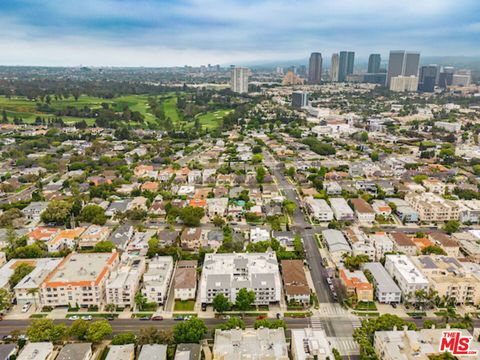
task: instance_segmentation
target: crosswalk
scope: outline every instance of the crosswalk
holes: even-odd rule
[[[353,338],[354,337],[329,337],[328,340],[332,347],[333,348],[337,349],[341,355],[347,355],[358,354],[359,352],[359,347],[358,345]]]
[[[361,321],[358,317],[353,317],[352,320],[352,326],[354,329],[359,328],[362,326]]]
[[[350,313],[339,304],[335,303],[321,303],[319,307],[319,312],[321,316],[332,317],[343,316],[345,317],[350,315]]]
[[[324,329],[324,325],[322,320],[317,316],[314,316],[310,317],[310,325],[312,329]]]

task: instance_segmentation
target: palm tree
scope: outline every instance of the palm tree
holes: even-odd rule
[[[459,316],[458,315],[455,311],[455,308],[452,306],[448,306],[446,310],[442,314],[442,316],[446,323],[449,323],[450,320],[455,319]]]
[[[37,299],[36,295],[38,294],[39,290],[38,288],[31,288],[27,290],[27,295],[31,295],[33,298],[34,302],[35,310],[37,310]]]

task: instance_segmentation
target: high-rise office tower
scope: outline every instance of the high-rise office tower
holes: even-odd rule
[[[248,93],[248,86],[249,70],[248,68],[238,67],[233,67],[231,70],[231,89],[233,92],[240,93]]]
[[[381,59],[381,55],[379,54],[370,54],[368,62],[368,70],[367,72],[371,74],[375,73],[379,73],[380,69]]]
[[[308,77],[308,82],[311,84],[320,84],[321,82],[322,70],[322,58],[321,53],[317,52],[312,52],[309,60]]]
[[[339,71],[339,54],[337,53],[333,53],[331,58],[331,62],[330,77],[332,82],[336,82],[338,81]]]
[[[307,106],[308,102],[308,94],[307,92],[297,91],[292,93],[292,107],[298,108],[302,108]]]
[[[420,60],[420,53],[416,52],[407,52],[403,50],[395,51],[390,51],[388,67],[387,80],[387,87],[390,87],[391,78],[399,76],[413,76],[418,77],[419,64]]]
[[[354,59],[355,53],[351,51],[341,51],[339,57],[339,70],[338,81],[343,83],[346,79],[347,75],[353,74],[354,63]]]
[[[448,86],[452,85],[453,80],[453,76],[455,71],[453,67],[443,67],[442,70],[439,75],[439,79],[438,84],[441,88],[445,88]]]
[[[438,66],[434,64],[423,66],[420,68],[419,83],[418,90],[422,92],[433,92],[436,84],[438,73]]]

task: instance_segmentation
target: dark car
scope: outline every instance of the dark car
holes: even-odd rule
[[[163,317],[158,315],[156,316],[152,316],[151,319],[153,321],[162,321],[163,319]]]
[[[173,319],[176,321],[183,321],[184,317],[182,316],[177,316]]]
[[[113,315],[110,315],[105,318],[109,321],[111,321],[115,320],[115,317]]]

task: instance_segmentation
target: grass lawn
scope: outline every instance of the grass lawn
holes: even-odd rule
[[[377,309],[377,308],[374,302],[359,302],[356,307],[355,310],[366,311],[376,311]]]
[[[222,110],[218,110],[197,115],[197,116],[202,127],[208,129],[214,129],[218,127],[221,123],[222,122],[224,117],[233,111],[234,110],[228,109],[220,109]]]
[[[165,115],[166,118],[170,118],[174,124],[180,122],[180,116],[177,110],[177,97],[175,96],[169,96],[167,97],[161,98],[162,102],[162,105]]]
[[[193,311],[194,309],[195,301],[193,300],[182,301],[180,300],[175,300],[174,311]]]
[[[138,313],[134,313],[132,314],[132,318],[139,318],[147,316],[151,317],[152,315],[153,317],[153,313],[151,312],[140,312]]]

